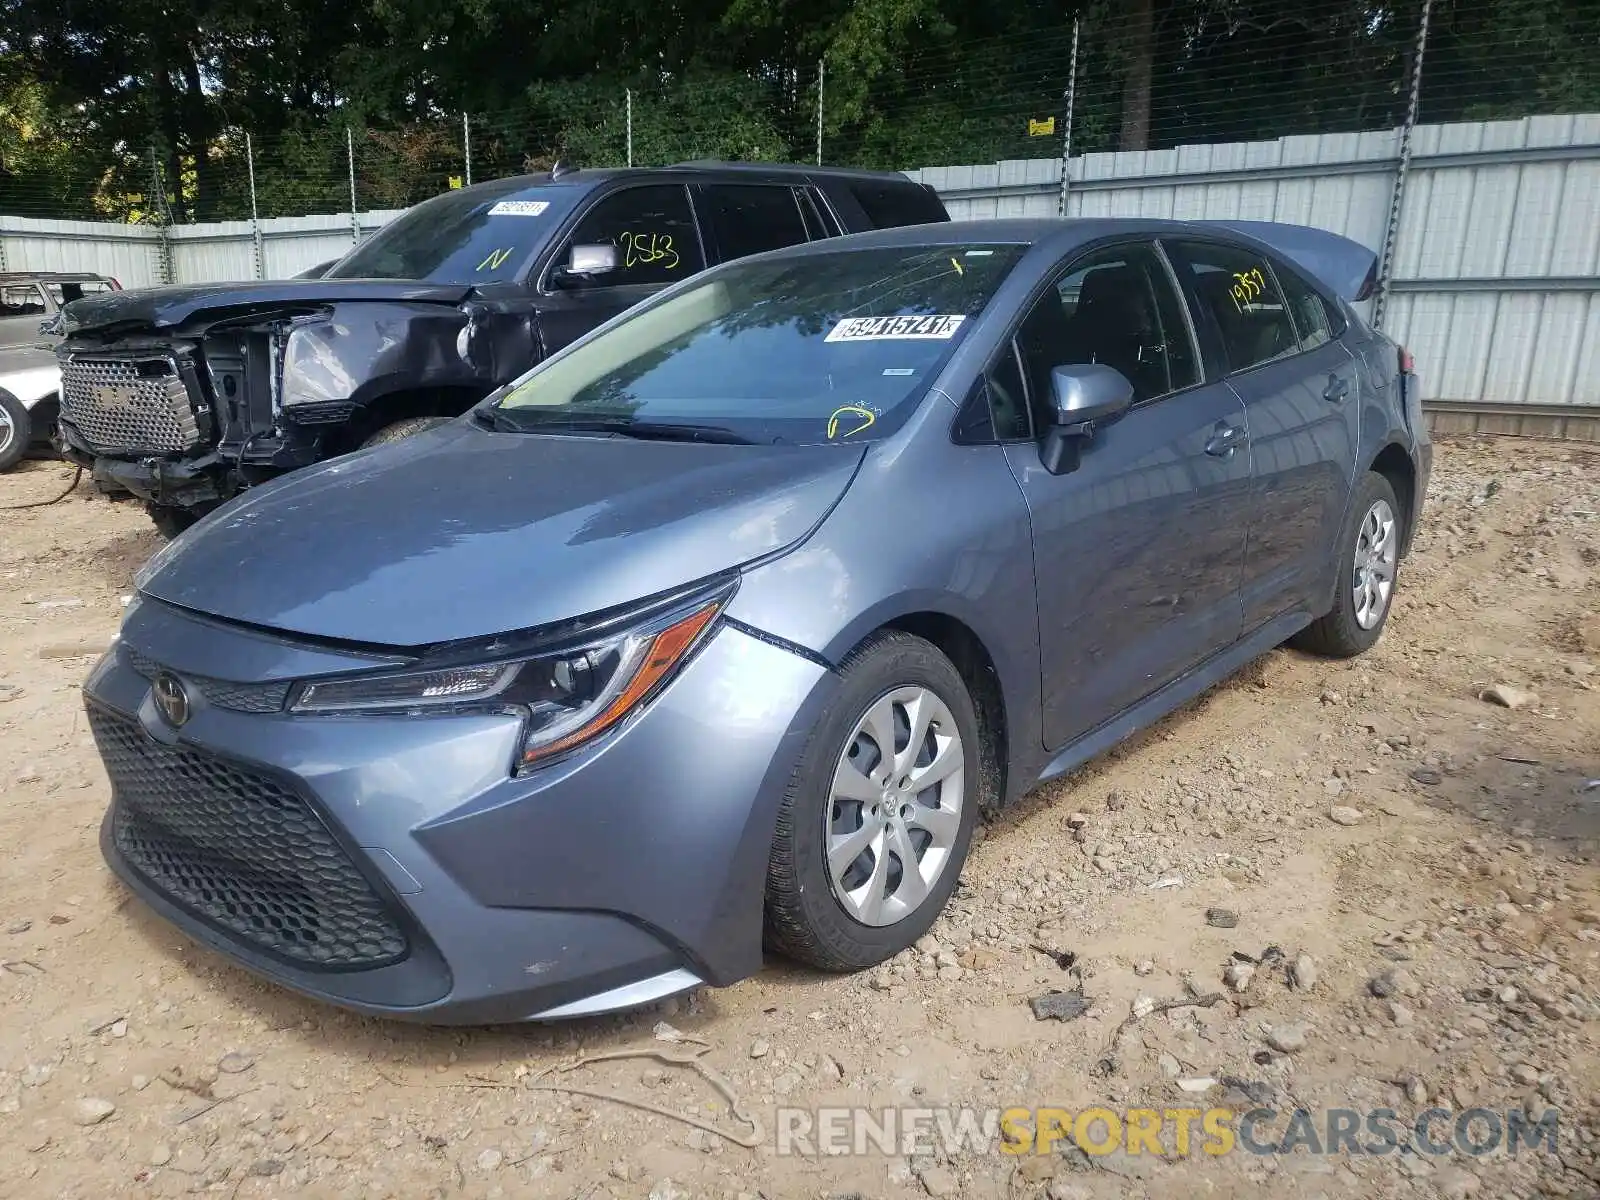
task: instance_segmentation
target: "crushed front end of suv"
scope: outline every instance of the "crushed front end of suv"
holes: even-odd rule
[[[723,260],[854,231],[948,220],[936,194],[900,175],[794,167],[691,164],[657,170],[587,171],[557,167],[551,173],[493,181],[435,197],[397,218],[316,278],[158,288],[85,299],[68,307],[63,325],[61,423],[65,452],[105,486],[143,498],[158,526],[171,536],[248,487],[361,447],[409,435],[464,412],[490,392],[648,296]]]

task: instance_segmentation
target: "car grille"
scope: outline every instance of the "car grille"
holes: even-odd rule
[[[200,444],[200,433],[188,391],[175,359],[167,355],[135,358],[69,357],[62,364],[61,415],[97,450],[165,454],[185,451]]]
[[[409,945],[395,918],[313,808],[295,792],[268,776],[238,767],[191,747],[158,744],[135,721],[90,705],[90,724],[114,790],[112,837],[121,856],[147,882],[176,903],[238,939],[294,963],[333,969],[371,968],[404,959]]]
[[[292,682],[242,683],[185,673],[173,672],[180,675],[184,682],[200,692],[209,703],[215,707],[246,713],[275,713],[283,710],[292,686]],[[152,680],[164,669],[157,661],[124,645],[122,652],[135,671],[148,680]]]

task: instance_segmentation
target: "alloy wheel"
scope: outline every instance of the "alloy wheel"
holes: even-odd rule
[[[890,926],[912,915],[929,896],[947,866],[961,826],[966,752],[955,720],[948,706],[929,688],[912,686],[893,689],[873,702],[856,723],[837,764],[824,817],[825,866],[835,899],[853,919],[870,926]]]
[[[0,405],[0,454],[4,454],[9,449],[16,434],[16,428],[4,407]]]
[[[1390,601],[1396,576],[1398,553],[1397,520],[1388,500],[1378,499],[1370,507],[1360,526],[1355,550],[1352,583],[1355,620],[1362,629],[1372,629],[1383,619]]]

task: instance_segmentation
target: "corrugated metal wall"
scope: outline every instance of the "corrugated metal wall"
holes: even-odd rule
[[[261,278],[284,279],[319,263],[342,256],[354,244],[350,214],[265,219],[259,222],[263,270],[257,272],[255,236],[251,222],[240,221],[171,226],[165,231],[171,283],[200,283]],[[57,221],[0,216],[0,270],[88,271],[113,276],[127,288],[153,286],[162,283],[162,232],[155,227],[104,222]],[[359,214],[362,237],[371,233],[403,210],[375,210]]]
[[[1430,402],[1502,408],[1501,427],[1572,432],[1560,414],[1600,403],[1600,114],[1417,127],[1397,243],[1385,329],[1413,350]],[[1068,192],[1069,215],[1272,220],[1320,226],[1379,250],[1383,241],[1399,157],[1399,130],[1190,146],[1147,152],[1089,154],[1073,159]],[[350,217],[346,214],[260,221],[260,269],[251,222],[171,227],[166,244],[174,283],[285,277],[343,253],[351,244]],[[114,275],[129,287],[162,280],[162,234],[150,227],[0,217],[0,269],[91,270]],[[954,218],[1057,215],[1060,192],[1059,158],[926,168],[909,174],[938,188]],[[369,233],[396,214],[386,211],[361,214],[362,233]]]
[[[1397,242],[1386,330],[1413,350],[1429,401],[1533,409],[1600,405],[1600,115],[1534,117],[1517,121],[1417,127]],[[1379,251],[1382,245],[1398,163],[1399,135],[1396,131],[1289,137],[1270,142],[1203,145],[1148,152],[1092,154],[1073,159],[1068,191],[1068,215],[1273,220],[1324,227]],[[921,170],[910,174],[939,189],[955,219],[995,216],[1052,216],[1060,204],[1060,160],[1042,159]]]

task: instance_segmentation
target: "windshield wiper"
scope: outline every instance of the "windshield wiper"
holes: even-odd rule
[[[516,410],[494,408],[480,411],[493,429],[529,433],[597,433],[646,440],[683,441],[743,445],[755,444],[752,439],[721,426],[689,423],[656,422],[624,417],[538,416],[523,416]]]

